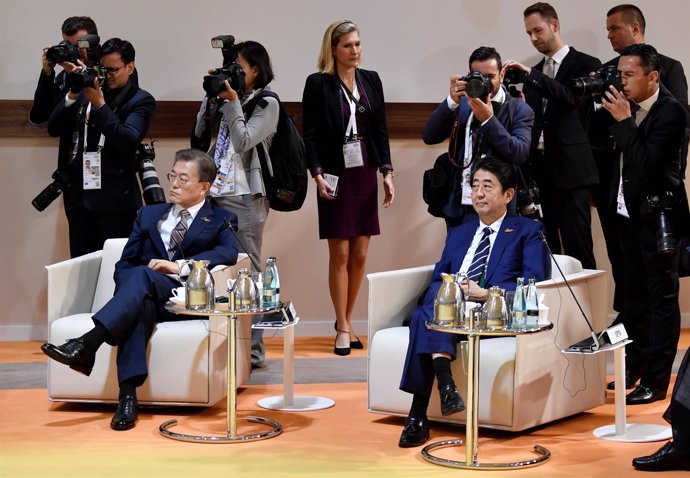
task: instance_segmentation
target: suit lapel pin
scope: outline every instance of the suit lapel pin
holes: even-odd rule
[[[503,231],[506,233],[511,233],[515,231],[515,230],[511,228],[507,228]]]
[[[202,216],[200,219],[203,221],[208,223],[211,222],[211,219],[206,216]]]

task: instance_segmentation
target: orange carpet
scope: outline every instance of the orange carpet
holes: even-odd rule
[[[336,406],[326,410],[310,412],[283,412],[264,410],[256,405],[257,399],[282,393],[279,385],[247,386],[238,396],[238,417],[256,415],[275,419],[283,425],[285,431],[275,438],[254,442],[231,444],[198,444],[169,440],[158,433],[159,424],[175,417],[181,421],[174,431],[196,434],[225,434],[225,400],[210,409],[182,408],[147,408],[142,410],[137,426],[128,432],[113,432],[108,426],[114,408],[103,405],[48,403],[44,389],[0,391],[0,478],[31,477],[79,478],[84,477],[212,477],[216,476],[259,477],[375,477],[379,476],[420,477],[465,476],[479,472],[450,469],[425,462],[420,455],[421,448],[401,449],[396,446],[403,419],[369,413],[366,408],[366,383],[296,385],[296,394],[325,396],[336,400]],[[501,472],[487,471],[480,476],[512,475],[530,477],[564,477],[643,476],[630,466],[631,458],[655,451],[662,443],[617,443],[596,439],[591,432],[594,428],[613,422],[613,395],[608,404],[571,418],[520,434],[480,430],[479,461],[507,461],[530,458],[533,444],[543,445],[552,452],[551,460],[539,467]],[[629,423],[663,423],[660,417],[668,400],[652,404],[628,408]],[[298,339],[298,356],[326,356],[333,339]],[[36,342],[1,347],[0,361],[5,361],[7,355],[22,354],[21,362],[42,360],[35,352]],[[464,437],[464,428],[433,425],[431,441]],[[464,448],[438,451],[446,457],[464,460]],[[245,433],[261,430],[261,426],[239,421],[238,432]],[[269,339],[268,356],[278,354],[282,346],[279,339]],[[689,475],[670,472],[661,476],[668,477]]]

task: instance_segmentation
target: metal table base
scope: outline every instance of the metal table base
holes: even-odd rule
[[[184,313],[194,315],[218,315],[225,316],[227,320],[227,353],[228,357],[227,372],[227,383],[228,389],[226,407],[226,432],[225,436],[203,435],[192,435],[173,432],[169,430],[179,422],[175,419],[169,420],[160,425],[159,430],[160,434],[167,438],[183,441],[199,443],[238,443],[266,439],[279,435],[282,431],[282,425],[275,420],[256,416],[250,416],[245,419],[255,423],[265,424],[273,428],[269,431],[259,433],[239,435],[237,431],[237,418],[236,414],[237,396],[236,373],[236,352],[235,348],[237,320],[238,315],[254,315],[257,311],[237,313],[231,310],[195,311],[183,310],[177,313]],[[173,308],[174,313],[178,311]]]
[[[474,329],[474,324],[471,318],[469,329],[464,329],[440,326],[430,323],[426,323],[429,329],[445,332],[467,335],[468,349],[467,372],[468,377],[465,448],[465,461],[452,460],[436,456],[431,453],[435,449],[459,446],[463,444],[462,440],[449,440],[433,443],[423,448],[422,457],[427,461],[436,464],[454,468],[478,470],[499,470],[523,468],[536,466],[545,463],[551,456],[551,451],[540,445],[534,445],[534,452],[540,455],[536,458],[514,462],[502,463],[479,463],[478,458],[478,416],[479,364],[480,336],[512,336],[527,333],[534,333],[550,329],[554,326],[550,323],[540,325],[534,328],[517,331],[505,330],[487,331]]]

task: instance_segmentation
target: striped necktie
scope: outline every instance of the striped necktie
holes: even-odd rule
[[[188,228],[188,221],[191,216],[187,209],[182,209],[180,212],[180,219],[175,228],[171,234],[169,246],[168,251],[169,259],[173,258],[178,248],[180,248]]]
[[[493,231],[490,227],[485,227],[483,230],[483,236],[478,245],[471,264],[467,273],[468,279],[478,283],[481,287],[483,284],[481,283],[485,270],[487,261],[490,251],[490,236]]]

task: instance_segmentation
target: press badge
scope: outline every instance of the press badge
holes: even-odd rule
[[[617,198],[617,206],[616,213],[624,217],[628,218],[630,217],[625,202],[623,191],[623,179],[621,176],[619,183]]]
[[[356,140],[345,142],[343,146],[343,152],[345,168],[360,167],[364,165],[362,152],[361,147],[361,141]]]
[[[461,205],[472,205],[471,193],[472,189],[471,178],[471,172],[469,167],[462,170],[462,190]]]
[[[216,197],[220,196],[223,194],[230,194],[234,193],[234,154],[224,154],[221,158],[220,162],[221,162],[217,175],[210,189],[211,196]]]
[[[83,155],[83,190],[97,190],[101,189],[101,180],[102,176],[101,165],[101,152],[85,152]]]

